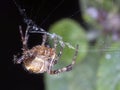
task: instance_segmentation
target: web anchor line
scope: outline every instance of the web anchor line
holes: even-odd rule
[[[67,46],[68,47],[72,49],[75,49],[75,47],[73,47],[70,43],[66,42],[63,41],[62,37],[54,33],[51,33],[47,32],[42,28],[35,23],[32,19],[28,18],[26,14],[25,9],[23,9],[13,0],[13,1],[18,9],[21,15],[22,17],[23,15],[23,22],[28,26],[26,27],[30,27],[29,28],[28,32],[31,33],[39,33],[48,35],[50,39],[52,39],[56,38],[59,44],[63,47]]]

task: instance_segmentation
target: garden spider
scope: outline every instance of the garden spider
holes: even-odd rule
[[[52,70],[52,68],[56,63],[57,65],[57,62],[59,59],[62,53],[63,47],[61,46],[60,50],[57,56],[57,53],[56,55],[57,40],[55,37],[53,40],[54,44],[53,48],[51,48],[47,46],[45,46],[46,40],[47,40],[47,36],[45,33],[43,36],[43,40],[41,45],[37,45],[30,49],[28,49],[27,45],[28,37],[29,39],[28,31],[30,27],[28,26],[26,30],[25,34],[24,36],[22,30],[21,25],[19,28],[21,36],[23,46],[22,50],[23,50],[22,56],[19,58],[16,57],[18,56],[14,56],[14,63],[19,64],[21,64],[21,62],[27,71],[37,74],[40,73],[48,72],[46,73],[51,74],[57,74],[63,72],[69,71],[72,70],[73,66],[75,63],[76,58],[78,53],[78,45],[76,46],[76,50],[74,55],[73,58],[72,63],[69,65],[60,69],[54,70]]]

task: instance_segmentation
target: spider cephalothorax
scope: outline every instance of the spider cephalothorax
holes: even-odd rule
[[[29,27],[27,27],[26,32],[24,37],[23,33],[21,28],[20,26],[21,40],[22,38],[23,48],[23,52],[21,57],[19,58],[18,59],[15,55],[14,57],[14,61],[16,64],[20,64],[22,63],[26,70],[27,70],[33,73],[42,73],[46,72],[50,74],[57,74],[63,72],[69,71],[73,69],[72,68],[75,63],[76,58],[78,53],[78,46],[77,44],[75,55],[74,55],[72,63],[69,65],[60,69],[54,70],[52,70],[52,68],[56,63],[57,65],[57,62],[59,59],[62,53],[63,48],[62,45],[58,54],[56,54],[57,41],[55,37],[53,40],[54,44],[54,46],[55,47],[51,48],[47,46],[45,46],[45,42],[46,42],[47,37],[46,33],[44,36],[43,34],[43,41],[41,45],[37,45],[30,49],[28,49],[27,44],[28,36],[29,38],[28,33]]]

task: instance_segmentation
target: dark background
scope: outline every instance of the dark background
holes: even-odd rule
[[[20,14],[17,8],[12,0],[1,0],[0,5],[0,29],[2,30],[0,30],[1,54],[0,53],[1,59],[1,77],[2,79],[0,80],[2,84],[1,86],[3,86],[2,90],[45,90],[44,78],[44,74],[39,74],[39,75],[27,73],[22,66],[23,65],[15,65],[13,62],[13,55],[19,53],[17,52],[21,53],[22,44],[21,43],[19,31],[18,26],[21,25],[23,26],[23,31],[25,31],[25,25],[23,22],[23,18]],[[56,21],[66,17],[75,19],[76,20],[84,27],[85,25],[83,20],[82,19],[80,10],[78,0],[35,0],[16,0],[17,3],[22,7],[26,9],[26,14],[27,12],[28,17],[35,21],[35,22],[47,31],[50,25]],[[37,37],[39,36],[33,35],[34,38],[33,39],[31,35],[30,43],[30,47],[31,46],[41,41],[41,39]],[[56,9],[56,10],[54,9],[55,7]],[[51,13],[52,11],[52,15]]]

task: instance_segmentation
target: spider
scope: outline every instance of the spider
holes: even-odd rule
[[[62,53],[63,47],[61,46],[58,55],[56,52],[57,44],[57,40],[55,37],[53,40],[53,44],[54,42],[53,48],[49,48],[51,47],[45,45],[47,39],[47,35],[45,33],[43,36],[43,40],[41,45],[37,45],[33,47],[30,50],[27,46],[27,42],[29,37],[28,33],[29,27],[29,25],[26,30],[25,35],[23,35],[22,29],[21,25],[19,28],[21,36],[22,43],[23,45],[22,49],[23,53],[22,51],[22,56],[18,58],[16,57],[18,56],[14,55],[14,63],[16,64],[20,64],[22,63],[25,69],[30,72],[33,73],[37,74],[47,72],[49,74],[56,74],[69,71],[72,70],[73,66],[75,63],[78,52],[78,45],[76,45],[76,50],[72,60],[72,63],[68,65],[67,66],[60,69],[54,70],[52,70],[52,68],[56,63],[57,65],[57,62],[60,58]]]

